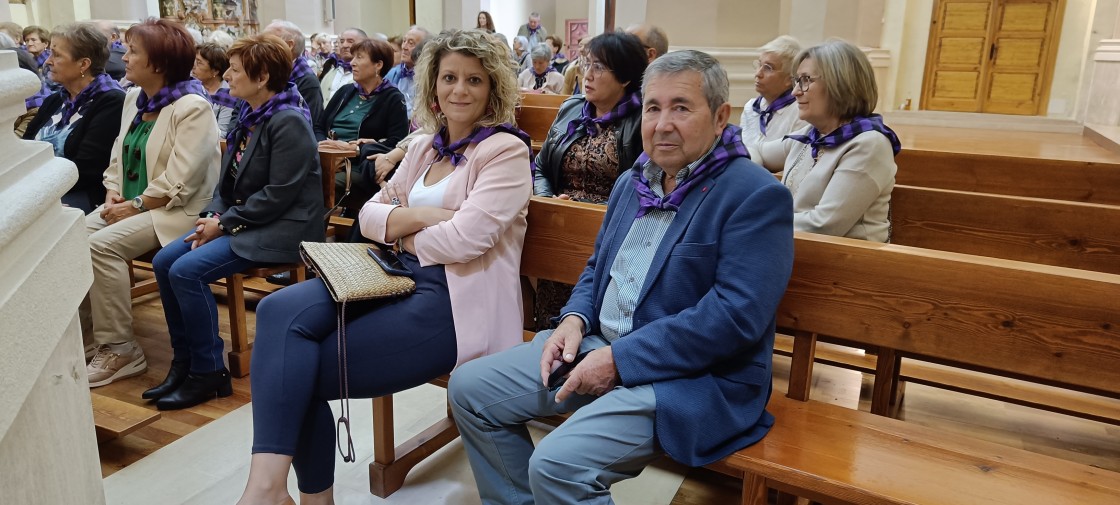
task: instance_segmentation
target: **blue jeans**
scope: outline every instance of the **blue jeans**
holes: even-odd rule
[[[336,423],[327,401],[340,398],[338,308],[320,279],[314,279],[281,289],[262,300],[257,309],[257,330],[250,375],[253,404],[253,452],[292,455],[300,492],[315,494],[333,486],[336,443]],[[443,265],[421,267],[415,256],[401,253],[400,258],[413,272],[417,291],[408,297],[347,303],[346,326],[348,385],[351,398],[371,398],[399,392],[422,384],[451,371],[458,358],[451,304]]]
[[[223,235],[192,251],[190,243],[182,242],[189,233],[178,239],[173,240],[159,251],[152,262],[166,319],[175,360],[190,360],[190,372],[198,374],[213,372],[225,369],[223,357],[225,346],[218,333],[218,310],[209,284],[217,280],[252,267],[257,263],[241,257],[231,250],[229,236]]]

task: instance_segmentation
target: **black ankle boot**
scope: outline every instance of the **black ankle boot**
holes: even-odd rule
[[[188,408],[205,402],[216,397],[227,397],[232,395],[232,387],[230,375],[226,368],[215,372],[200,374],[189,373],[183,384],[173,392],[156,400],[156,407],[160,410],[172,410]]]
[[[174,391],[180,387],[186,379],[189,372],[189,360],[173,360],[167,375],[162,383],[143,392],[142,399],[157,399]]]

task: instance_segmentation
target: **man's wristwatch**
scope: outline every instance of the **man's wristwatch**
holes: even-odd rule
[[[141,196],[137,196],[132,199],[132,206],[141,212],[144,212],[149,210],[144,206],[144,202]]]

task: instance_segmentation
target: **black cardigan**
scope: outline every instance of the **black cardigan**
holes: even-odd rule
[[[117,89],[101,93],[95,97],[81,118],[73,122],[73,127],[65,142],[63,150],[64,157],[76,164],[79,176],[77,183],[70,191],[84,191],[95,206],[105,200],[105,189],[103,182],[103,175],[109,163],[114,142],[119,131],[125,92]],[[58,91],[47,97],[22,137],[32,141],[50,118],[59,111],[63,103],[62,91]]]
[[[403,92],[393,87],[372,96],[374,101],[359,128],[358,138],[362,138],[379,140],[384,139],[381,143],[391,149],[404,137],[408,134],[408,119]],[[319,122],[315,124],[315,136],[320,141],[327,139],[327,132],[333,128],[334,121],[344,106],[358,93],[354,85],[347,85],[336,91],[324,110]]]

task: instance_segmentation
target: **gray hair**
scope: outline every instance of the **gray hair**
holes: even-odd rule
[[[369,38],[366,32],[359,28],[351,27],[346,29],[339,33],[340,37],[347,32],[354,32],[360,35],[364,40]]]
[[[103,73],[109,57],[108,38],[99,27],[89,22],[79,22],[56,27],[51,36],[51,40],[64,40],[69,47],[72,58],[77,60],[87,57],[90,61],[89,73],[94,76]]]
[[[644,96],[649,82],[663,75],[671,75],[689,71],[697,72],[701,75],[702,89],[712,114],[714,116],[719,107],[728,102],[729,96],[729,81],[726,72],[715,58],[706,53],[693,50],[681,50],[669,53],[654,60],[646,69],[642,84],[642,92]]]
[[[275,30],[280,38],[286,42],[290,42],[294,45],[291,50],[293,60],[304,53],[306,49],[306,38],[300,28],[295,24],[289,21],[277,19],[271,22],[264,30],[269,31]]]
[[[769,53],[775,55],[780,60],[781,64],[780,70],[792,75],[796,70],[793,66],[794,60],[801,51],[801,47],[799,41],[794,37],[787,35],[782,35],[772,40],[764,45],[759,49],[760,55]]]
[[[232,46],[235,41],[234,37],[224,30],[217,29],[211,32],[207,38],[207,42],[215,44],[227,50]]]
[[[535,19],[539,20],[541,16],[539,12],[534,11],[529,14],[529,18],[531,19]]]
[[[433,35],[429,30],[421,26],[417,25],[413,25],[405,32],[414,30],[423,33],[423,38],[426,39],[431,38]]]
[[[549,47],[545,44],[537,44],[531,51],[530,56],[532,61],[538,61],[540,60],[551,61],[553,56],[552,52]]]
[[[189,26],[185,28],[189,35],[190,35],[196,46],[205,43],[204,37],[201,31],[195,28]]]
[[[513,42],[520,42],[524,52],[528,52],[532,49],[529,46],[529,42],[527,37],[523,36],[516,36],[513,38]],[[511,47],[512,49],[512,44]]]

